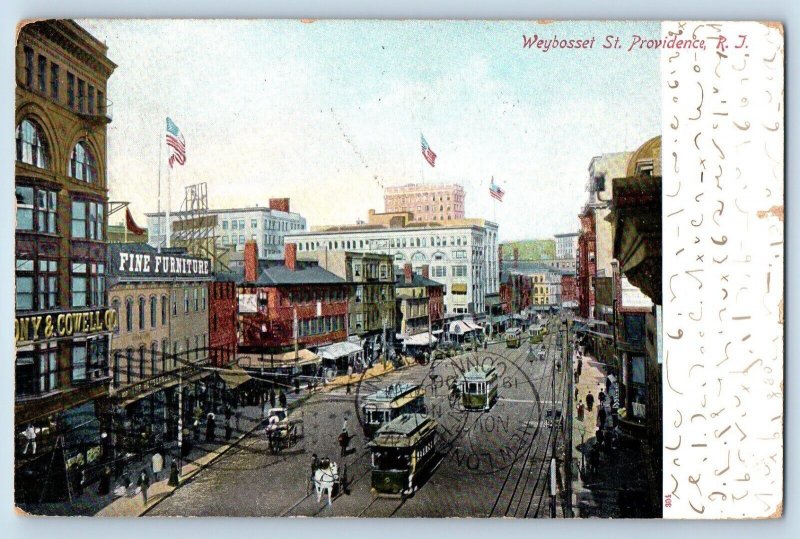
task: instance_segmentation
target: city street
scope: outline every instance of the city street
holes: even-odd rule
[[[355,516],[386,517],[485,516],[549,517],[548,477],[553,435],[545,420],[545,411],[552,401],[552,375],[556,359],[561,360],[561,351],[555,347],[556,337],[552,329],[542,345],[546,350],[546,361],[529,360],[529,344],[511,350],[502,343],[490,345],[486,351],[469,352],[425,366],[417,365],[360,384],[355,378],[349,395],[345,387],[313,396],[292,413],[303,420],[304,435],[296,445],[275,456],[269,451],[263,431],[257,431],[146,514],[150,516]],[[398,381],[425,385],[427,410],[439,422],[437,448],[441,457],[429,479],[413,496],[405,499],[376,498],[370,490],[370,454],[360,427],[358,409],[365,396]],[[479,361],[497,367],[499,379],[499,399],[488,412],[468,412],[449,402],[447,389],[458,375]],[[347,472],[346,493],[337,495],[329,508],[325,497],[319,502],[309,490],[310,464],[313,452],[321,457],[328,456]],[[345,421],[353,440],[347,455],[340,458],[337,437]],[[564,369],[556,371],[556,409],[565,398]]]

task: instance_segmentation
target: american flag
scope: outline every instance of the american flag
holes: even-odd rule
[[[502,202],[505,193],[500,187],[500,186],[495,183],[493,177],[492,178],[491,183],[489,189],[490,195],[497,200]]]
[[[435,160],[437,156],[430,148],[427,142],[421,133],[421,148],[422,154],[431,167],[435,167]]]
[[[186,161],[185,140],[178,127],[168,116],[166,119],[166,143],[171,149],[171,154],[168,160],[170,168],[173,168],[173,163],[177,162],[180,165],[184,165]]]

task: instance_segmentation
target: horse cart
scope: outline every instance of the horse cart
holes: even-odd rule
[[[316,493],[318,503],[321,501],[323,494],[327,494],[328,501],[328,505],[331,505],[332,499],[344,491],[346,484],[346,466],[340,471],[337,463],[332,461],[329,458],[325,457],[320,460],[313,473],[313,487]]]
[[[270,451],[273,453],[277,453],[294,445],[303,434],[303,423],[301,419],[293,418],[289,418],[286,408],[273,408],[269,410],[267,417],[266,433]]]

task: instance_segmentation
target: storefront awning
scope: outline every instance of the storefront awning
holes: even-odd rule
[[[451,293],[456,294],[466,294],[467,292],[467,284],[465,283],[453,283],[451,286]]]
[[[334,360],[343,357],[349,356],[363,351],[362,347],[352,342],[340,342],[318,348],[317,353],[323,359]]]
[[[309,350],[305,349],[301,349],[296,353],[293,351],[277,354],[252,355],[251,354],[240,356],[238,363],[239,366],[245,369],[259,369],[282,368],[298,366],[298,367],[318,363],[321,361],[320,357]]]
[[[246,371],[237,365],[233,365],[230,369],[226,369],[217,371],[221,379],[225,382],[227,389],[234,389],[251,379],[249,375]]]
[[[464,334],[469,332],[478,331],[482,331],[482,328],[476,325],[460,320],[451,322],[449,328],[449,332],[458,335]]]
[[[419,334],[413,335],[409,337],[404,340],[404,344],[411,346],[426,346],[437,342],[439,340],[437,338],[427,332],[424,332]]]

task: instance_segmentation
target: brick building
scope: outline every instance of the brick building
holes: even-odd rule
[[[208,313],[209,356],[210,364],[217,367],[229,366],[236,359],[237,340],[237,307],[236,284],[232,278],[218,277],[215,281],[209,282],[208,287],[209,308]]]
[[[426,222],[431,221],[447,221],[457,219],[463,219],[465,214],[464,209],[465,192],[463,186],[456,184],[433,183],[435,184],[409,184],[384,188],[385,213],[402,212],[413,212],[413,220]]]
[[[257,354],[284,354],[276,360],[279,367],[283,357],[291,363],[293,354],[303,349],[314,349],[324,345],[345,341],[347,337],[348,298],[351,284],[316,264],[298,261],[295,244],[285,244],[285,259],[283,264],[271,266],[259,261],[256,241],[246,242],[244,272],[240,276],[237,288],[239,304],[239,349],[244,353]],[[313,358],[308,354],[298,354],[296,359]]]
[[[117,322],[108,307],[105,285],[107,214],[106,134],[111,118],[106,83],[117,66],[106,57],[107,47],[71,20],[50,20],[22,24],[17,39],[15,105],[16,146],[15,181],[16,220],[15,243],[15,337],[16,343],[15,392],[15,497],[18,503],[45,495],[55,498],[67,497],[67,482],[81,472],[84,463],[97,463],[108,387],[108,335]],[[37,434],[37,451],[24,453],[25,439],[20,433],[30,426]]]
[[[576,309],[578,305],[577,298],[577,282],[575,272],[561,273],[562,308]]]

